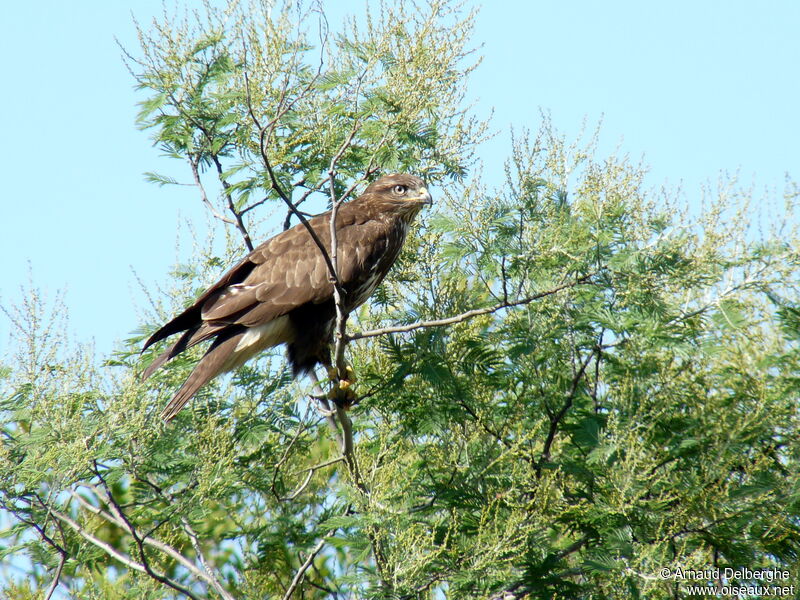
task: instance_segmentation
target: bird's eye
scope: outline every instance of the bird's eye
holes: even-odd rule
[[[407,187],[403,185],[395,185],[393,189],[394,192],[399,195],[405,194],[406,190],[407,192]]]

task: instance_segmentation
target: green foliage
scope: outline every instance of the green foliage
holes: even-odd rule
[[[139,27],[142,56],[128,55],[129,66],[146,98],[140,104],[138,126],[153,131],[153,140],[166,155],[189,160],[197,184],[203,170],[212,169],[224,191],[225,202],[242,218],[259,198],[280,200],[263,161],[265,152],[279,186],[297,198],[328,193],[329,172],[336,171],[335,194],[344,194],[351,184],[378,172],[416,172],[430,181],[464,177],[473,158],[475,143],[483,134],[486,125],[465,115],[461,107],[466,75],[472,70],[465,45],[471,28],[471,17],[464,18],[447,2],[437,0],[422,8],[401,2],[381,7],[379,16],[368,12],[362,23],[350,22],[338,34],[330,30],[320,6],[291,2],[231,2],[223,11],[207,5],[205,15],[154,23],[153,31]],[[161,185],[177,182],[172,178],[150,173],[146,178]]]
[[[349,332],[448,318],[481,308],[482,314],[449,324],[369,336],[348,345],[361,401],[353,410],[358,481],[323,418],[308,399],[306,383],[293,384],[280,358],[271,354],[206,387],[169,426],[157,415],[198,357],[181,355],[143,384],[137,373],[156,353],[137,354],[156,316],[102,366],[65,336],[64,307],[48,305],[34,289],[10,315],[17,327],[16,353],[0,372],[2,560],[24,565],[26,579],[4,582],[4,598],[39,598],[61,567],[60,587],[79,598],[266,598],[290,596],[309,598],[680,598],[685,582],[660,577],[661,570],[737,567],[788,569],[797,582],[800,545],[800,480],[797,454],[800,317],[796,216],[788,210],[782,228],[759,236],[748,228],[748,196],[723,193],[699,216],[680,210],[681,200],[645,189],[642,168],[614,157],[596,158],[593,143],[568,145],[546,121],[538,135],[516,138],[502,188],[491,190],[464,176],[483,128],[459,111],[469,23],[444,2],[415,9],[398,4],[335,36],[324,29],[320,46],[295,27],[303,17],[288,5],[207,12],[200,20],[156,23],[151,33],[142,32],[143,56],[132,63],[139,84],[150,93],[139,118],[165,152],[218,173],[222,194],[210,203],[235,223],[255,197],[275,198],[260,145],[281,184],[299,195],[323,185],[334,160],[339,193],[375,169],[419,171],[436,183],[451,178],[426,226],[413,232],[391,276],[351,320]],[[175,268],[172,311],[203,288],[228,262],[201,248],[195,262]],[[173,176],[150,174],[159,185],[177,182]]]

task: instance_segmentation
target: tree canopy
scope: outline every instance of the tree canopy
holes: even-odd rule
[[[147,174],[158,185],[190,180],[227,241],[223,248],[199,239],[195,259],[175,269],[170,291],[146,290],[151,303],[139,330],[102,364],[67,336],[63,308],[33,289],[20,305],[3,308],[16,326],[15,354],[1,372],[0,506],[4,511],[1,557],[26,575],[3,579],[2,596],[16,600],[38,597],[120,598],[676,598],[692,583],[715,586],[761,584],[751,576],[689,580],[678,570],[739,568],[790,575],[775,586],[797,582],[800,544],[800,470],[798,466],[800,338],[798,187],[791,182],[761,230],[752,225],[754,210],[767,211],[760,198],[731,180],[706,193],[702,209],[688,209],[682,195],[646,186],[644,167],[619,156],[598,156],[595,135],[569,142],[545,119],[538,130],[515,137],[501,186],[485,186],[476,156],[489,128],[465,102],[469,74],[478,61],[470,42],[473,16],[447,0],[388,3],[334,31],[317,4],[251,2],[174,13],[139,29],[141,48],[125,50],[130,71],[144,94],[139,121],[161,151],[176,158],[175,174]],[[157,415],[199,354],[180,356],[143,384],[141,342],[159,322],[190,301],[255,241],[291,223],[308,206],[337,206],[380,172],[418,173],[438,190],[434,208],[413,233],[393,271],[368,303],[351,316],[340,342],[358,377],[356,407],[326,420],[305,381],[293,382],[276,351],[205,387],[172,424],[163,424]],[[277,220],[256,217],[269,208],[281,211]]]

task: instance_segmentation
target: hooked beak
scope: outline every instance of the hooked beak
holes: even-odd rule
[[[432,197],[427,188],[422,187],[418,191],[419,195],[416,199],[420,204],[427,205],[432,205]]]

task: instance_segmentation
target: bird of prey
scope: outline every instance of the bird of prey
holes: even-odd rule
[[[304,224],[300,223],[262,243],[211,286],[187,309],[156,331],[146,342],[142,350],[163,339],[182,332],[179,338],[150,364],[142,375],[146,378],[167,361],[200,342],[213,340],[203,357],[162,412],[162,419],[171,420],[203,385],[221,373],[235,369],[265,349],[282,344],[287,345],[287,356],[295,376],[312,371],[316,365],[331,366],[330,348],[336,317],[333,282],[322,253]],[[370,184],[361,196],[338,207],[335,226],[337,241],[337,276],[344,292],[343,307],[345,315],[366,301],[386,275],[397,258],[411,223],[424,205],[432,203],[431,196],[420,178],[406,174],[395,174],[382,177]],[[323,245],[330,252],[330,211],[307,220]]]

